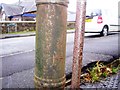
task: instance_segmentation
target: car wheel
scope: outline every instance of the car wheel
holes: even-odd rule
[[[108,34],[108,27],[106,26],[104,26],[101,33],[102,36],[107,36]]]

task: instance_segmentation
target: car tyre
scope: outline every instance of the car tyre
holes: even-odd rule
[[[108,26],[104,26],[101,33],[101,36],[107,36],[108,34]]]

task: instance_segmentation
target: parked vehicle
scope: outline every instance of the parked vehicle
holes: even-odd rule
[[[102,1],[104,0],[93,0],[94,1],[94,5],[92,1],[92,0],[87,0],[86,11],[85,29],[85,33],[99,33],[103,36],[105,36],[109,35],[110,32],[114,32],[118,31],[116,32],[120,31],[120,10],[118,10],[120,7],[120,2],[119,2],[120,0],[106,0],[104,1],[108,2],[107,4]],[[68,22],[72,22],[75,21],[75,15],[76,17],[75,13],[70,13],[72,14],[68,14]]]
[[[92,9],[90,9],[90,4],[88,8],[87,6],[86,13],[86,17],[85,30],[86,34],[87,32],[92,33],[99,33],[103,36],[106,36],[111,32],[119,31],[120,23],[119,24],[120,20],[120,17],[118,13],[119,11],[118,9],[120,4],[119,3],[117,0],[116,1],[112,0],[114,1],[111,0],[111,7],[110,4],[108,8],[106,4],[106,7],[102,7],[104,6],[104,2],[102,6],[97,9],[97,7],[92,7]],[[88,3],[89,5],[89,2]],[[109,5],[109,2],[108,3]]]
[[[86,15],[85,31],[87,34],[88,32],[91,33],[99,33],[104,36],[107,36],[109,31],[110,23],[109,25],[109,21],[108,18],[107,20],[108,16],[105,12],[105,10],[99,9],[93,9],[91,10],[87,10]]]

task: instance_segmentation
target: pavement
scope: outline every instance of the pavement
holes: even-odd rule
[[[5,39],[10,38],[21,37],[34,36],[35,36],[35,32],[24,32],[26,33],[16,34],[2,34],[0,35],[0,39]]]
[[[16,37],[24,37],[31,36],[35,36],[35,32],[27,32],[23,33],[19,34],[20,33],[16,34],[2,34],[0,35],[0,39],[15,38]],[[72,30],[68,30],[67,33],[74,33],[76,31]]]
[[[2,80],[2,88],[34,88],[34,83],[33,79],[34,75],[34,68],[31,69],[22,71],[22,72],[15,73],[9,76],[0,78],[0,83]],[[120,90],[120,73],[117,73],[116,75],[109,77],[108,76],[106,80],[101,80],[103,81],[98,83],[92,84],[88,83],[80,85],[80,87],[84,90],[85,88],[85,90],[89,88],[90,89],[91,87],[91,90],[97,90],[102,88],[104,90],[110,90],[108,89],[113,90],[113,89],[117,90]],[[114,58],[112,56],[108,55],[101,54],[91,53],[84,53],[83,56],[83,60],[82,64],[83,66],[81,67],[84,67],[91,64],[92,63],[97,62],[98,60],[106,62],[111,62]],[[19,37],[33,36],[36,34],[34,33],[27,33],[25,34],[2,34],[0,37],[2,39],[10,38]],[[69,75],[72,71],[72,56],[67,56],[66,59],[65,71],[66,75]],[[74,30],[71,30],[66,33],[74,33]]]

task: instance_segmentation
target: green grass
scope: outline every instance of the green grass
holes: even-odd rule
[[[22,31],[18,32],[11,32],[6,34],[23,34],[30,33],[34,33],[36,31]]]
[[[15,32],[11,32],[5,34],[22,34],[31,33],[35,33],[35,30],[30,30],[32,31],[25,31]],[[67,31],[70,30],[75,30],[73,29],[67,29]]]

